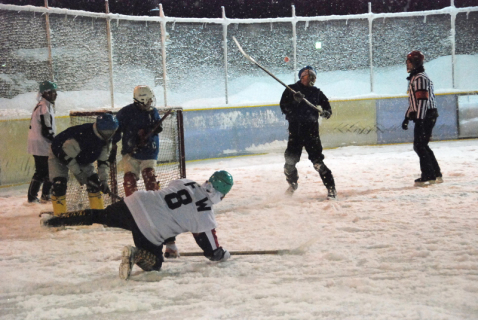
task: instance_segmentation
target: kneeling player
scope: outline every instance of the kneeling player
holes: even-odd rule
[[[42,221],[44,225],[54,227],[68,225],[89,225],[97,223],[112,227],[117,227],[131,231],[136,247],[127,246],[123,249],[122,260],[119,270],[120,279],[128,279],[134,264],[146,271],[159,271],[164,261],[162,251],[164,243],[169,239],[185,232],[191,232],[200,248],[204,251],[204,256],[213,261],[225,261],[230,257],[230,253],[219,245],[215,229],[217,225],[214,214],[213,205],[219,203],[231,189],[233,185],[233,178],[227,171],[217,171],[202,185],[188,179],[181,179],[172,181],[167,188],[154,191],[137,191],[123,200],[109,206],[103,210],[90,209],[65,213]]]

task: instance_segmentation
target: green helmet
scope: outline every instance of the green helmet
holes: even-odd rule
[[[55,82],[47,81],[42,81],[44,82],[40,83],[39,89],[40,93],[44,93],[45,91],[52,90],[57,90],[57,86]]]
[[[216,171],[209,179],[214,188],[215,189],[225,195],[230,191],[233,185],[233,178],[231,174],[226,171],[222,170],[220,171]]]

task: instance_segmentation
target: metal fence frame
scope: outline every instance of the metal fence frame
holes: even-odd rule
[[[54,14],[89,17],[106,19],[107,49],[109,60],[109,67],[111,106],[114,107],[113,55],[110,24],[112,20],[148,21],[161,23],[161,31],[162,61],[163,77],[164,107],[168,107],[167,90],[166,39],[166,24],[178,22],[187,23],[209,23],[223,25],[224,87],[225,104],[228,104],[228,84],[227,29],[230,24],[241,24],[285,22],[292,24],[292,37],[294,70],[297,70],[297,41],[296,26],[298,22],[321,21],[367,19],[369,24],[369,50],[370,72],[370,93],[374,93],[373,36],[372,32],[373,20],[378,19],[405,17],[426,17],[433,14],[450,15],[451,31],[450,39],[452,43],[451,55],[452,59],[452,79],[453,89],[457,88],[455,82],[455,20],[458,13],[478,11],[478,7],[456,8],[454,4],[454,0],[450,0],[450,6],[442,9],[417,12],[387,13],[376,14],[372,12],[371,2],[368,6],[368,13],[342,16],[329,16],[299,17],[295,15],[295,7],[292,5],[292,16],[288,18],[236,19],[230,19],[226,17],[225,7],[222,7],[222,18],[178,18],[165,16],[161,4],[158,10],[159,16],[132,16],[109,13],[108,0],[105,0],[105,13],[98,13],[48,7],[48,0],[45,0],[45,7],[8,5],[0,4],[0,10],[37,12],[45,15],[50,71],[52,81],[54,75],[51,44],[50,38],[49,15]],[[294,71],[294,81],[297,81],[297,76]]]

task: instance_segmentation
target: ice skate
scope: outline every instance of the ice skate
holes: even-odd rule
[[[435,181],[436,181],[437,184],[443,183],[444,181],[442,175],[438,175],[440,176],[437,176]]]
[[[419,178],[415,180],[414,185],[414,186],[419,187],[425,187],[436,183],[436,179],[431,179]]]
[[[126,246],[123,248],[122,255],[122,260],[119,269],[119,275],[120,279],[125,280],[127,280],[130,276],[133,267],[135,263],[135,256],[138,250],[136,247],[130,246]]]
[[[295,190],[297,190],[298,186],[298,184],[296,183],[290,183],[288,188],[285,193],[286,195],[291,196],[294,194]]]
[[[337,198],[337,192],[335,188],[336,187],[329,187],[331,188],[327,188],[328,192],[327,197],[328,200],[336,200]]]

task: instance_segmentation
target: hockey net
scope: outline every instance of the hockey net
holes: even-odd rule
[[[158,108],[161,119],[168,110],[172,111],[162,123],[163,130],[159,135],[159,154],[156,163],[155,170],[160,186],[166,186],[173,180],[187,177],[186,176],[184,142],[183,117],[182,108]],[[71,173],[68,182],[66,199],[67,205],[67,210],[72,211],[86,209],[90,207],[87,193],[85,185],[81,186]],[[124,197],[123,179],[124,173],[122,162],[121,147],[121,140],[118,144],[118,151],[116,157],[116,161],[110,164],[110,172],[109,185],[112,193],[120,197]],[[108,109],[110,110],[84,111],[70,111],[70,126],[80,125],[86,123],[92,123],[96,121],[97,116],[106,113],[116,114],[120,109]],[[117,197],[107,195],[103,195],[103,199],[106,206],[118,201]],[[138,182],[138,190],[145,190],[141,176]]]

